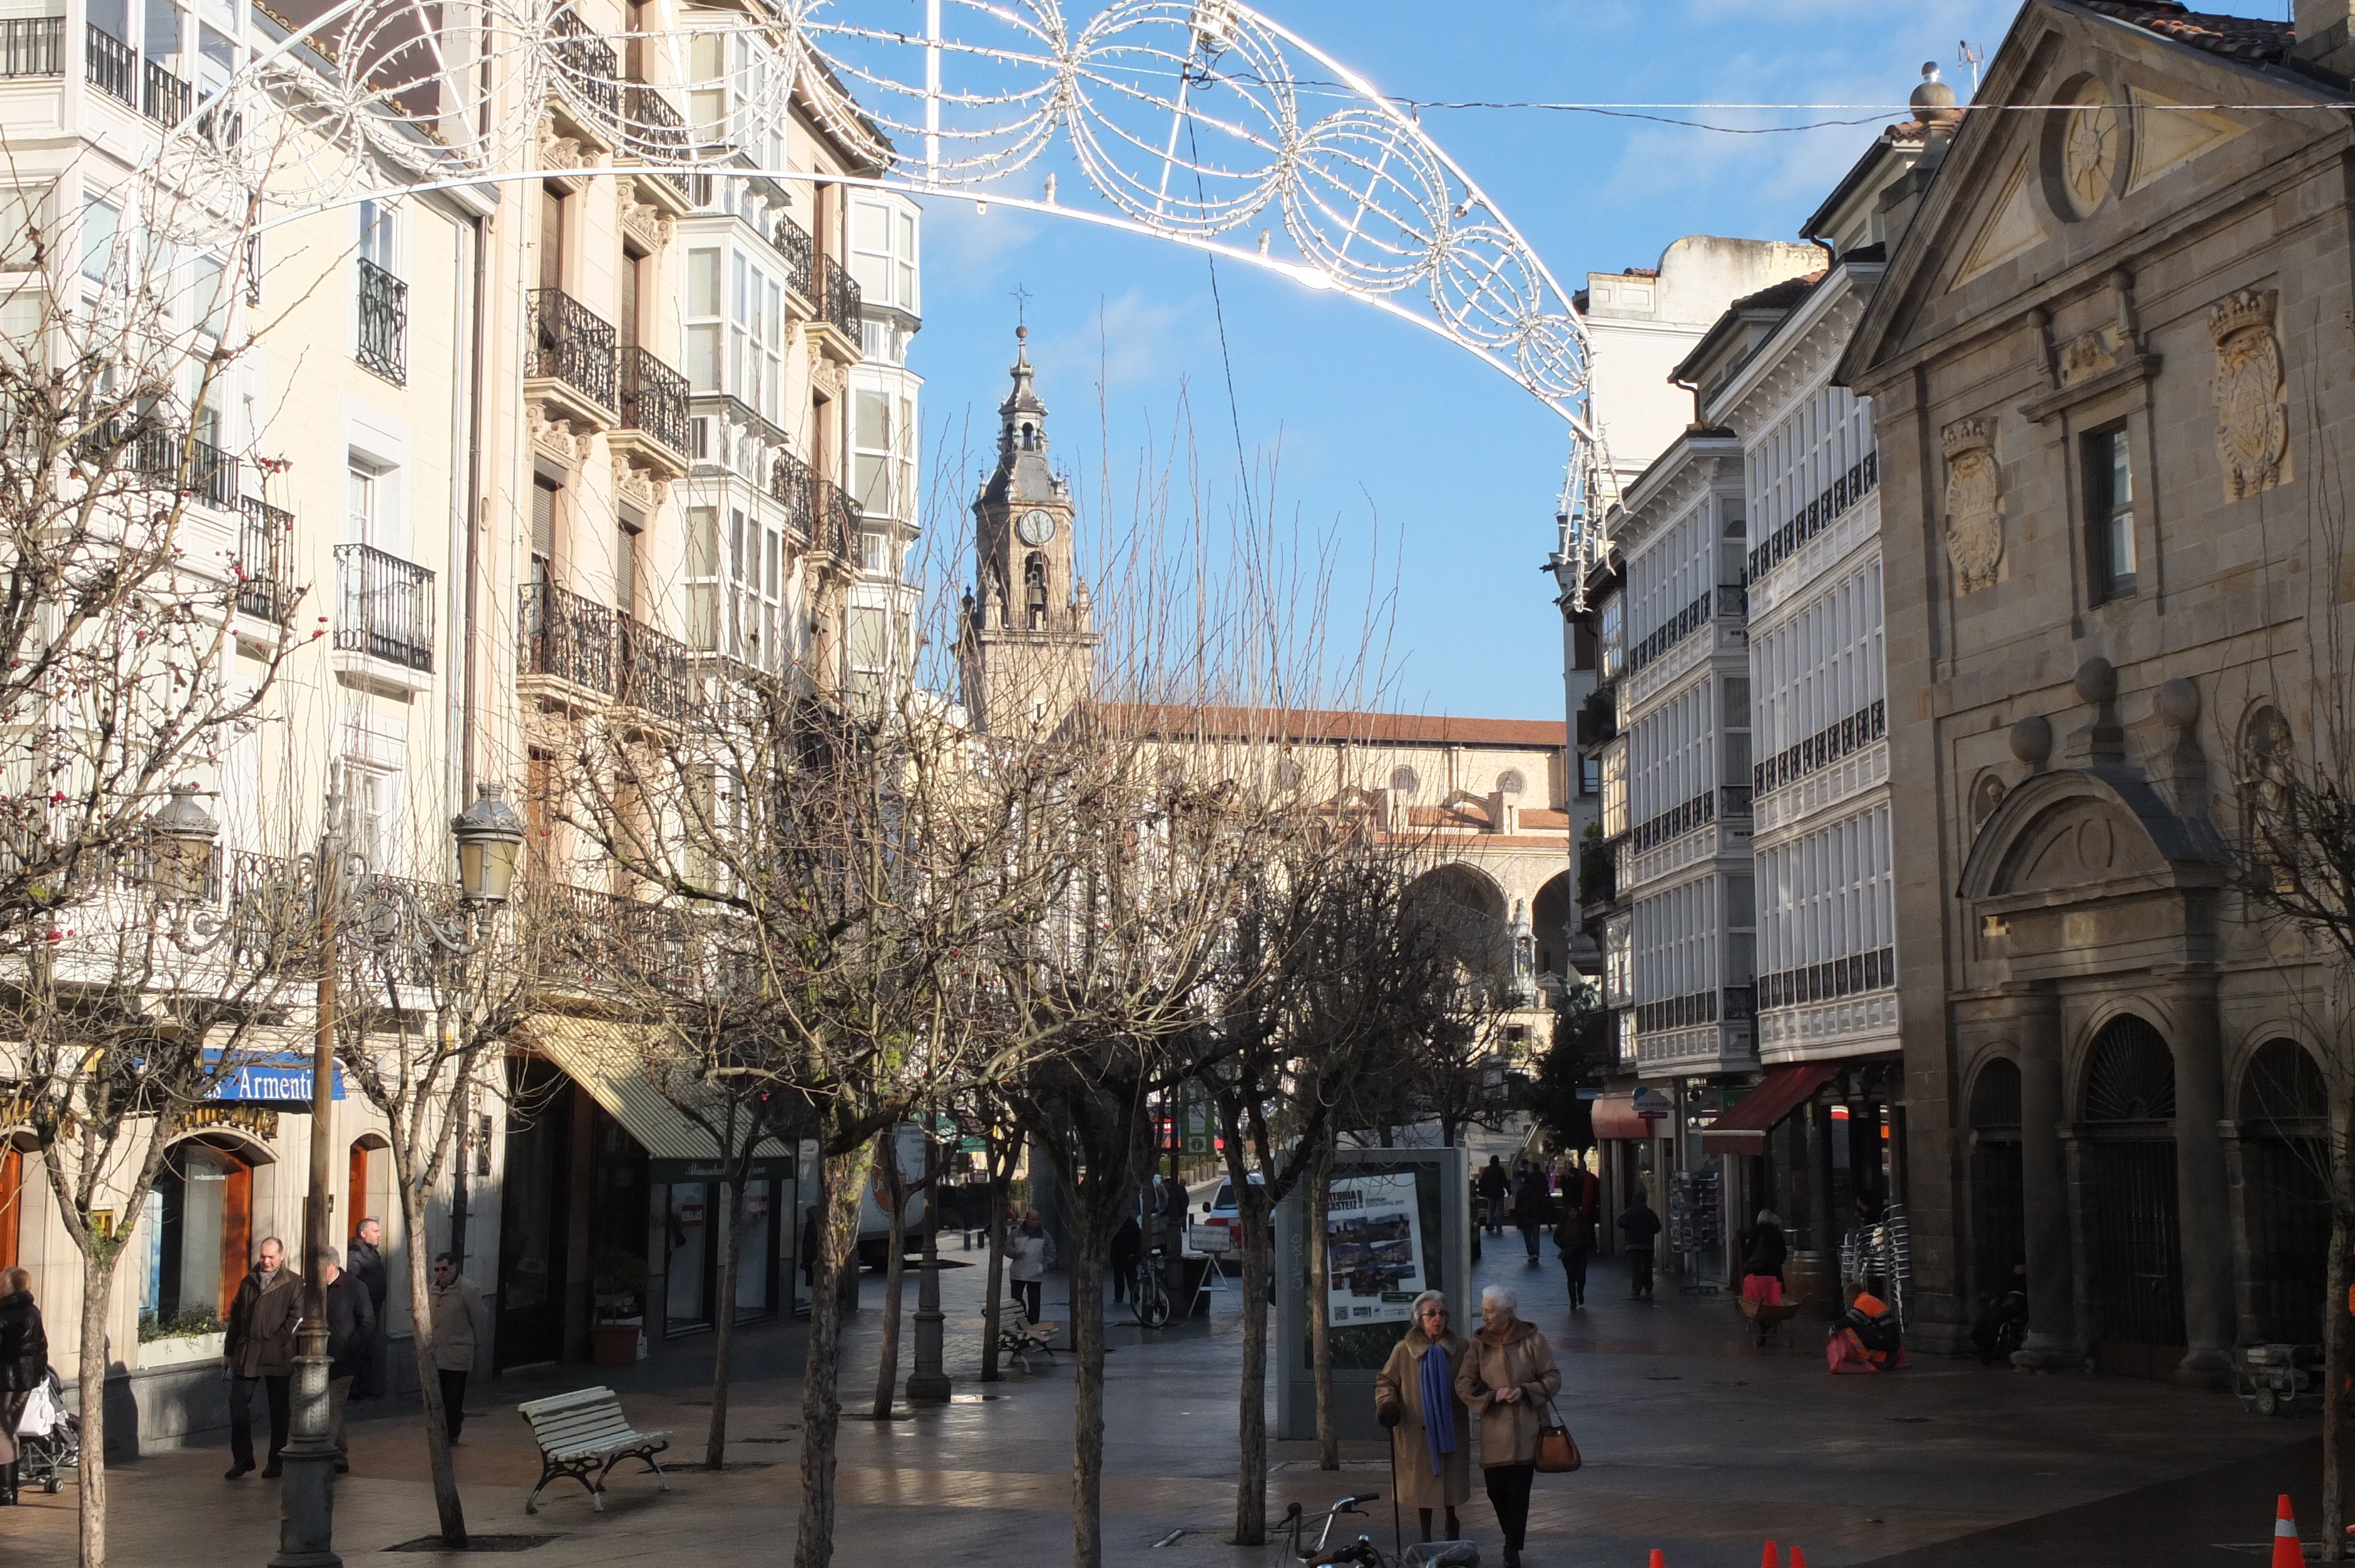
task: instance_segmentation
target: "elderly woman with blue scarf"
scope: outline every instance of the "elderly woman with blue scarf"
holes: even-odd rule
[[[1432,1542],[1433,1510],[1444,1510],[1445,1540],[1460,1538],[1456,1510],[1470,1495],[1470,1453],[1476,1436],[1466,1408],[1455,1393],[1455,1379],[1472,1346],[1450,1328],[1447,1298],[1438,1291],[1425,1291],[1412,1302],[1409,1331],[1394,1348],[1376,1383],[1377,1417],[1391,1432],[1398,1497],[1401,1505],[1417,1509],[1423,1541]]]

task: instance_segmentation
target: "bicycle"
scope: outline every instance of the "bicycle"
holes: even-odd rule
[[[1396,1560],[1380,1552],[1369,1537],[1361,1534],[1355,1540],[1333,1545],[1330,1540],[1334,1527],[1343,1515],[1366,1516],[1358,1504],[1380,1499],[1379,1491],[1345,1497],[1319,1516],[1307,1515],[1297,1501],[1290,1504],[1279,1528],[1291,1562],[1312,1568],[1330,1568],[1348,1563],[1359,1568],[1395,1568]],[[1314,1544],[1304,1552],[1301,1539],[1311,1520],[1319,1517],[1324,1521]]]
[[[1157,1245],[1151,1250],[1148,1263],[1139,1269],[1132,1305],[1135,1321],[1142,1327],[1158,1328],[1167,1324],[1172,1314],[1173,1305],[1162,1277],[1165,1249]]]

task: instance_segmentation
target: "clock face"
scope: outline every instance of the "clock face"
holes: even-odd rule
[[[1033,509],[1024,514],[1018,523],[1017,530],[1018,537],[1024,544],[1033,546],[1044,546],[1055,536],[1056,520],[1052,514],[1043,510]]]

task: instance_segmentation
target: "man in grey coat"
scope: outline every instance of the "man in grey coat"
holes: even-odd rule
[[[453,1444],[459,1440],[464,1415],[464,1400],[468,1375],[477,1365],[478,1352],[488,1349],[490,1337],[486,1310],[478,1288],[459,1271],[456,1258],[445,1252],[435,1258],[430,1300],[436,1364],[448,1437]]]

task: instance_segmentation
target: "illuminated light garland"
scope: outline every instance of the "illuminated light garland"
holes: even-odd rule
[[[773,17],[690,27],[674,12],[643,36],[599,36],[551,0],[342,0],[282,46],[260,50],[220,93],[171,131],[148,174],[155,187],[246,232],[332,207],[531,176],[554,135],[589,143],[600,155],[568,175],[757,175],[796,104],[875,166],[865,183],[918,196],[1012,201],[1234,258],[1416,320],[1498,369],[1569,424],[1577,519],[1596,510],[1588,336],[1568,296],[1517,228],[1403,107],[1287,29],[1235,0],[1114,0],[1077,26],[1055,0],[921,0],[922,31],[879,27],[874,16],[917,9],[861,0],[781,0]],[[646,75],[687,79],[697,43],[718,39],[722,74],[678,90],[625,80],[627,45],[656,54]],[[680,92],[714,120],[699,125],[674,99]],[[594,143],[632,160],[617,169]],[[282,116],[276,136],[253,131]]]

